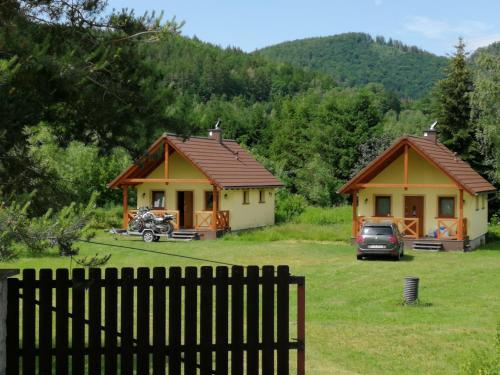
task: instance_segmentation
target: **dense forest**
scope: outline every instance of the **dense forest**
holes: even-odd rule
[[[338,54],[356,40],[367,53],[358,55],[361,71],[351,64],[352,72],[342,80],[328,74],[269,59],[263,53],[249,54],[235,48],[222,48],[182,35],[182,25],[173,19],[165,21],[154,15],[137,16],[131,11],[105,11],[105,2],[37,2],[8,0],[0,5],[0,193],[3,203],[29,197],[31,215],[41,215],[49,208],[57,210],[72,202],[87,203],[97,191],[97,204],[101,206],[119,203],[119,192],[106,189],[106,184],[143,151],[160,134],[169,130],[186,136],[205,133],[220,117],[226,137],[238,140],[282,180],[287,187],[281,196],[294,196],[311,205],[329,206],[346,201],[336,191],[349,177],[397,137],[406,134],[419,134],[436,118],[443,130],[443,141],[458,152],[492,181],[498,184],[498,108],[500,67],[497,54],[485,53],[475,59],[474,68],[464,57],[462,65],[452,63],[465,55],[462,48],[453,59],[440,58],[394,41],[372,40],[364,34],[347,34]],[[458,148],[459,139],[453,136],[456,126],[478,152]],[[443,101],[448,92],[457,93],[457,105]],[[461,111],[461,123],[456,125],[448,114]],[[408,75],[398,67],[409,67],[416,75]],[[388,58],[374,60],[373,51]],[[422,96],[417,100],[404,100],[400,97]],[[356,75],[366,75],[366,79],[357,80]],[[339,72],[347,67],[339,62]]]
[[[379,36],[374,39],[370,35],[363,33],[346,33],[332,36],[303,39],[278,44],[256,51],[257,54],[264,56],[275,61],[290,63],[296,66],[327,74],[340,84],[344,86],[357,86],[366,84],[371,82],[383,84],[386,89],[396,93],[401,97],[408,98],[418,98],[424,96],[433,86],[435,82],[443,77],[444,69],[448,62],[447,58],[434,55],[413,46],[408,46],[397,40],[389,39]]]

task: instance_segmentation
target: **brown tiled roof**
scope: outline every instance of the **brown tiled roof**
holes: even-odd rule
[[[428,161],[442,171],[460,187],[473,195],[477,193],[495,191],[495,187],[486,180],[470,167],[470,165],[462,160],[450,150],[440,143],[425,137],[407,136],[399,139],[378,157],[364,168],[348,182],[340,188],[339,192],[344,193],[348,193],[356,183],[366,182],[370,180],[403,152],[405,144],[411,147]]]
[[[284,185],[249,153],[234,140],[225,140],[221,143],[214,139],[202,137],[193,137],[186,139],[172,134],[165,134],[158,138],[148,150],[148,154],[153,154],[166,140],[172,148],[188,160],[196,167],[214,184],[224,189],[235,188],[274,187],[280,187]],[[142,168],[132,165],[111,182],[108,186],[113,187],[119,186],[122,179],[129,178],[144,178],[164,160],[160,158],[152,162],[145,161]]]

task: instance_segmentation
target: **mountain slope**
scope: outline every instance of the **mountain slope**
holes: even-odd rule
[[[347,86],[357,86],[372,82],[381,83],[388,89],[404,97],[416,98],[425,95],[432,87],[436,81],[442,77],[444,68],[447,64],[447,58],[434,55],[412,46],[407,46],[400,42],[391,39],[387,41],[382,37],[372,38],[369,34],[359,33],[347,33],[333,36],[305,39],[281,43],[254,52],[270,59],[289,63],[315,71],[323,72],[328,74],[341,84]]]

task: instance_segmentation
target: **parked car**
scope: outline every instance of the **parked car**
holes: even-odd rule
[[[389,222],[385,223],[372,223],[368,222],[363,224],[359,234],[356,239],[357,247],[357,259],[360,260],[365,256],[374,255],[390,255],[396,260],[400,260],[404,255],[404,242],[401,234],[398,229],[397,225]]]

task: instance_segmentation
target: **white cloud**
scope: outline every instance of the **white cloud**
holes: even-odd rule
[[[417,16],[409,19],[404,26],[406,30],[423,36],[430,39],[445,39],[452,37],[462,36],[466,38],[469,37],[481,37],[485,35],[483,34],[492,28],[490,26],[478,21],[464,21],[457,23],[451,23],[446,21],[428,18],[428,17]]]
[[[494,33],[492,34],[470,38],[466,38],[465,41],[467,48],[471,50],[474,50],[478,48],[487,46],[495,42],[500,41],[500,33]]]
[[[486,46],[496,41],[500,41],[500,33],[497,28],[479,21],[475,21],[467,20],[454,23],[444,20],[420,16],[416,16],[408,19],[404,25],[404,29],[408,32],[420,35],[426,38],[444,43],[450,46],[454,45],[459,37],[463,37],[467,50],[472,51],[480,47]]]

